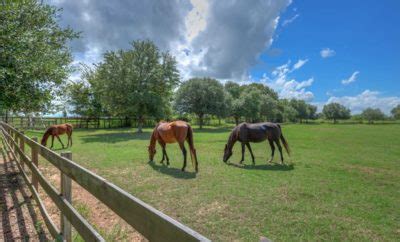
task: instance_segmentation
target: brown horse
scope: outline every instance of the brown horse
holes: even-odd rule
[[[242,148],[242,157],[240,163],[244,162],[245,145],[246,145],[251,155],[253,164],[255,164],[255,159],[249,142],[260,142],[264,141],[268,139],[272,152],[269,162],[272,162],[274,155],[275,148],[274,143],[275,142],[280,152],[282,165],[284,161],[280,141],[281,140],[288,154],[290,155],[290,151],[289,146],[284,137],[282,133],[281,126],[278,124],[265,122],[263,123],[258,123],[252,124],[246,123],[242,123],[235,127],[232,131],[229,137],[228,142],[225,146],[223,160],[225,163],[229,159],[232,154],[232,149],[236,141],[240,141]]]
[[[165,158],[169,166],[169,158],[166,152],[166,144],[178,142],[183,154],[184,160],[182,171],[184,171],[186,166],[187,160],[187,152],[184,143],[186,139],[189,145],[192,163],[194,166],[197,173],[198,171],[198,164],[196,152],[193,141],[193,131],[190,125],[183,121],[175,121],[171,122],[162,122],[158,123],[154,129],[151,137],[150,144],[148,147],[149,157],[150,162],[152,162],[156,153],[156,140],[162,148],[163,156],[160,162],[163,164]]]
[[[42,145],[45,146],[47,145],[47,140],[50,135],[52,136],[52,140],[51,147],[49,148],[53,148],[54,140],[54,136],[57,137],[57,138],[62,145],[63,150],[64,149],[64,145],[61,140],[59,136],[59,135],[66,134],[67,134],[68,138],[67,148],[70,145],[72,148],[72,136],[73,126],[70,124],[66,123],[66,124],[53,125],[48,128],[47,129],[44,134],[42,139],[41,142]]]

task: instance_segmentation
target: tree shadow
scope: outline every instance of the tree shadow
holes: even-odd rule
[[[82,142],[85,143],[97,142],[102,143],[114,143],[127,141],[132,140],[149,140],[150,138],[150,132],[137,133],[135,132],[120,132],[118,133],[111,133],[93,134],[82,136],[81,137]]]
[[[189,171],[182,172],[181,169],[170,167],[167,166],[162,164],[158,165],[154,161],[152,162],[148,162],[149,166],[155,170],[155,171],[171,176],[175,178],[182,179],[195,179],[197,174],[194,172],[187,172]]]
[[[196,128],[194,128],[194,133],[226,133],[232,131],[233,127],[231,126],[225,126],[221,127],[212,128],[208,127],[203,127],[202,129]]]
[[[278,164],[274,163],[270,164],[254,165],[241,164],[231,163],[227,163],[227,165],[243,169],[252,170],[262,170],[281,171],[290,171],[294,169],[294,165],[292,164]]]

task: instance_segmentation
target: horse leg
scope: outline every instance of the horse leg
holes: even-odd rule
[[[252,151],[250,144],[251,143],[246,143],[246,145],[251,155],[252,159],[252,162],[254,166],[255,164],[255,158]]]
[[[187,152],[185,147],[184,142],[180,142],[179,145],[182,151],[184,157],[183,168],[182,166],[182,171],[185,171],[186,166],[187,162]]]
[[[52,134],[52,141],[50,149],[52,149],[54,144],[54,136]]]
[[[59,136],[57,134],[56,136],[57,138],[62,145],[63,150],[64,149],[64,145],[61,140]]]
[[[269,161],[268,161],[270,164],[273,160],[274,156],[275,148],[274,144],[272,140],[268,139],[271,149],[271,157]]]
[[[164,148],[165,150],[165,143],[160,140],[158,140],[159,145],[162,147],[162,158],[160,162],[162,164],[163,164],[165,157]]]
[[[281,159],[281,163],[284,164],[283,153],[282,154],[282,149],[279,139],[276,139],[275,142],[277,145],[280,153]]]
[[[164,155],[165,153],[165,157],[167,162],[167,166],[169,166],[170,165],[169,158],[166,151],[166,145],[164,145],[163,150]]]
[[[242,142],[241,144],[242,156],[240,162],[240,164],[242,164],[244,160],[245,148],[245,143]]]

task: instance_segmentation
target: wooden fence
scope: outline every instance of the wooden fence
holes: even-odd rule
[[[76,182],[108,207],[150,241],[208,241],[210,240],[200,234],[157,210],[113,184],[101,177],[75,163],[71,159],[72,153],[65,153],[61,156],[49,149],[39,144],[36,138],[29,138],[10,125],[0,121],[0,132],[3,138],[3,141],[15,158],[17,165],[37,204],[47,227],[54,239],[71,241],[71,224],[86,241],[105,241],[102,237],[86,219],[81,216],[73,206],[71,195],[71,179]],[[38,161],[39,155],[44,158],[61,171],[61,191],[59,191],[52,185],[48,182],[38,168]],[[57,228],[48,213],[38,193],[38,188],[39,184],[52,200],[61,212],[61,229]],[[30,158],[25,152],[25,145],[30,146]],[[26,167],[31,171],[32,177],[28,177],[26,171]]]
[[[18,129],[44,129],[51,125],[66,123],[71,123],[75,128],[96,129],[103,128],[101,129],[114,128],[133,127],[137,127],[138,123],[137,119],[133,118],[124,118],[106,117],[98,118],[76,117],[70,117],[66,118],[62,117],[22,117],[12,116],[7,118],[7,123]],[[230,119],[223,119],[219,120],[208,117],[203,120],[204,125],[211,125],[216,126],[222,124],[229,123],[233,125],[234,121]],[[153,119],[149,118],[144,120],[143,127],[153,127],[157,124],[158,120]],[[199,121],[195,118],[188,120],[193,125],[198,125]],[[6,118],[1,116],[0,117],[0,121],[6,122]]]

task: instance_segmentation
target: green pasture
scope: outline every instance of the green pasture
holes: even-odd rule
[[[170,168],[157,163],[161,158],[161,149],[157,145],[156,163],[149,163],[147,149],[151,130],[146,128],[144,134],[136,134],[133,129],[91,130],[75,130],[73,136],[73,157],[76,162],[92,170],[163,212],[196,230],[215,241],[257,241],[261,235],[276,241],[310,240],[315,241],[327,240],[346,241],[397,240],[400,236],[400,125],[393,124],[367,125],[298,124],[296,125],[283,125],[283,132],[293,152],[292,157],[286,159],[287,165],[280,165],[278,153],[273,164],[266,164],[270,154],[269,145],[265,142],[252,145],[256,160],[256,166],[252,166],[250,156],[247,150],[245,162],[243,166],[237,164],[240,159],[240,145],[236,144],[233,155],[228,165],[222,162],[223,148],[232,127],[207,127],[203,130],[194,129],[195,144],[199,160],[199,173],[195,174],[189,158],[186,173],[181,172],[182,160],[181,152],[176,144],[167,145],[167,151],[171,161]],[[40,136],[41,132],[28,132],[28,136]],[[55,140],[56,149],[60,148],[59,142]],[[66,143],[66,137],[61,138]]]

